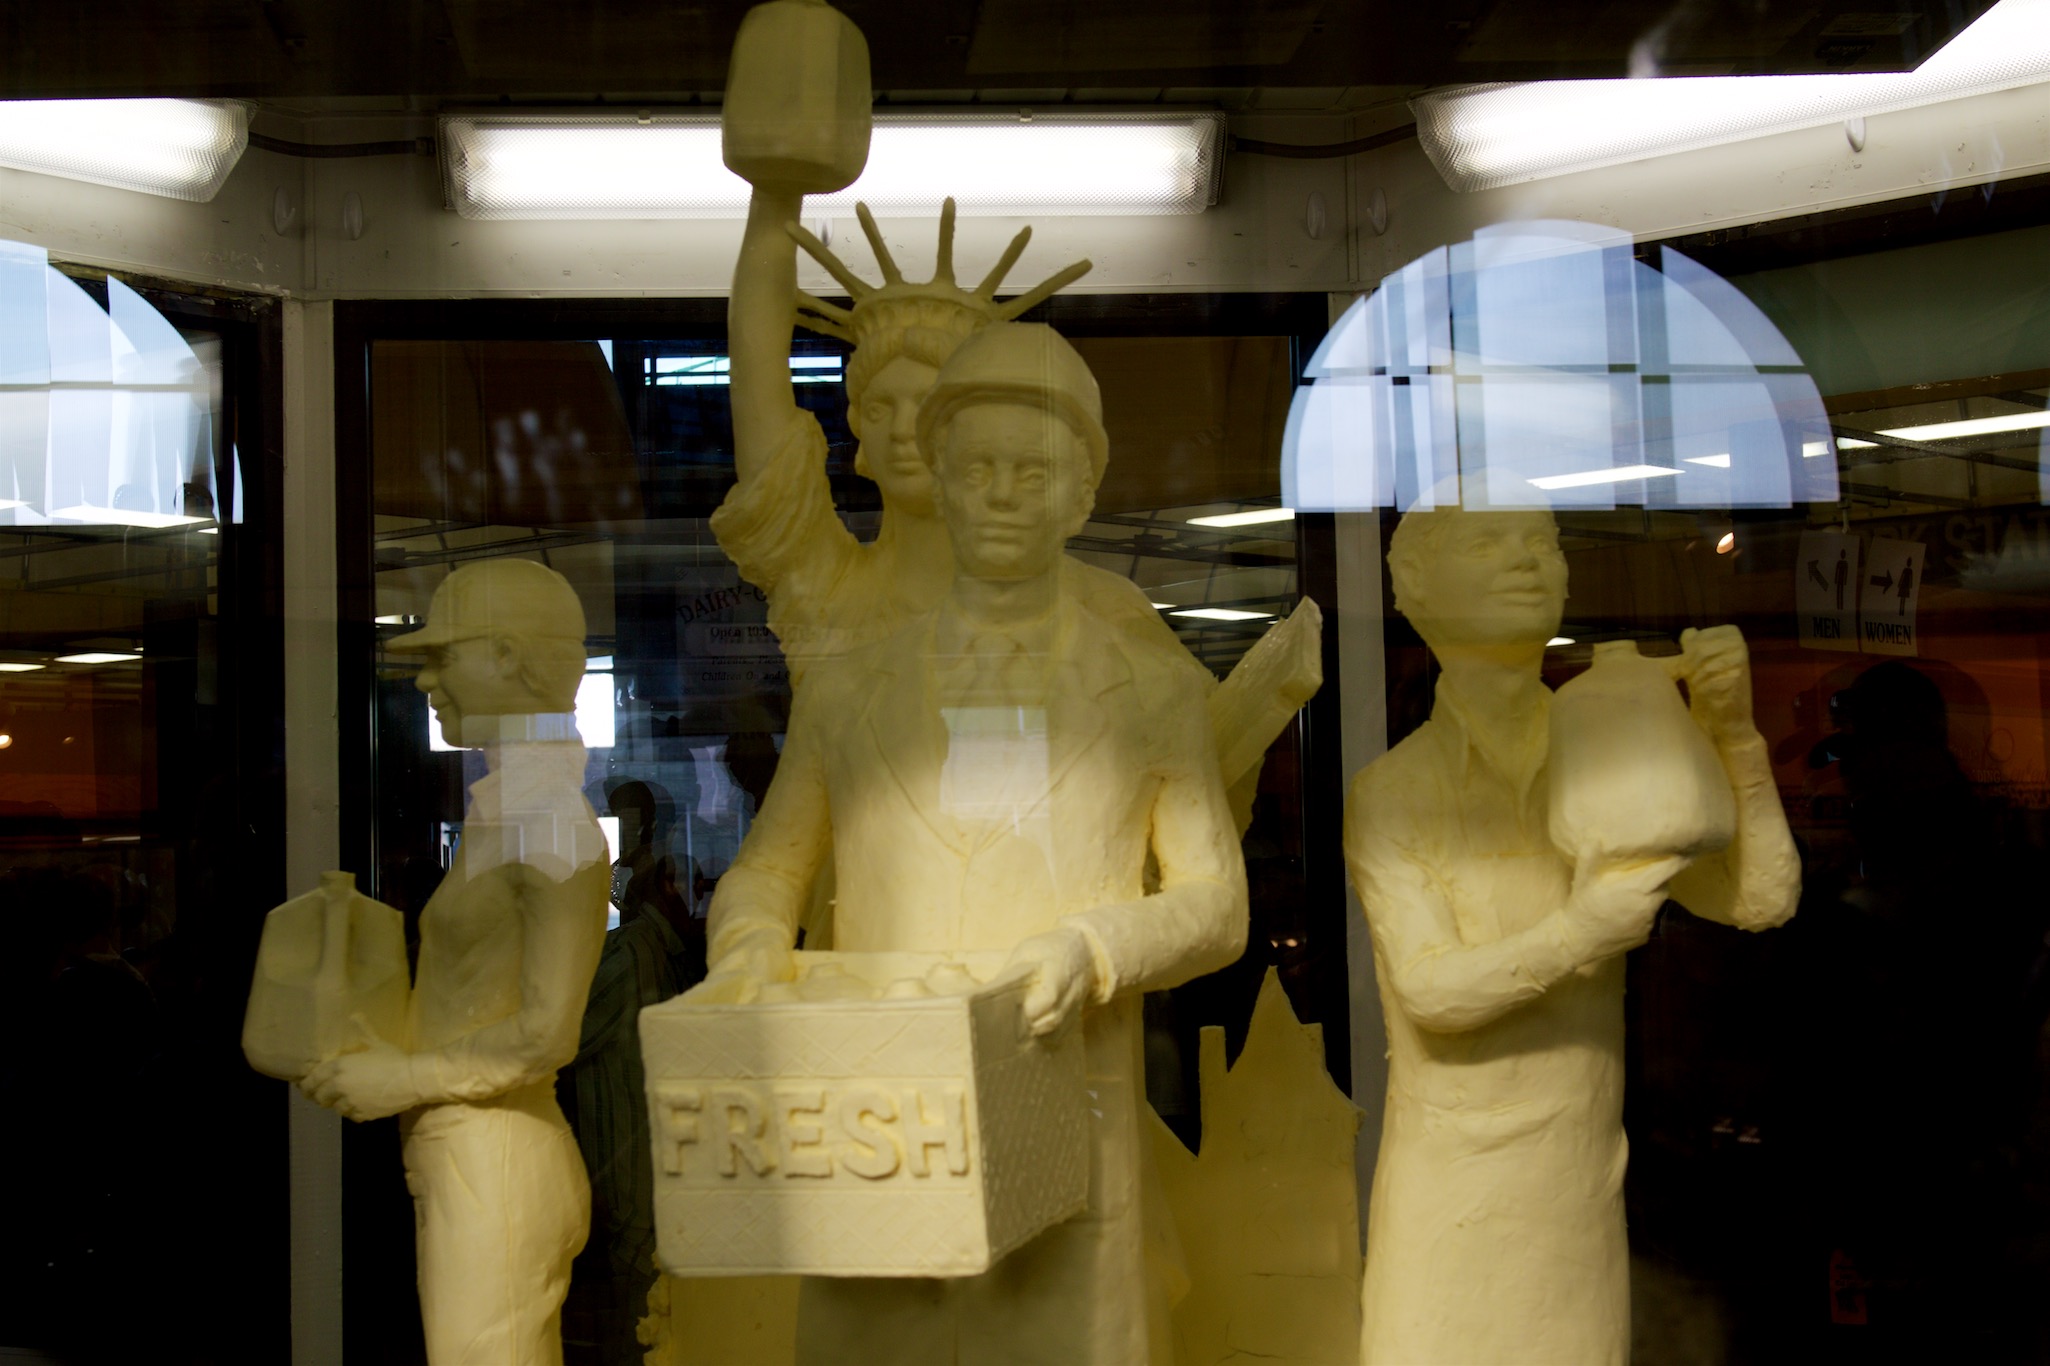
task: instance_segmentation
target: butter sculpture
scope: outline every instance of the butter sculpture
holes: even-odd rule
[[[1321,1026],[1299,1023],[1274,968],[1263,981],[1239,1058],[1227,1069],[1224,1029],[1210,1025],[1201,1031],[1199,1062],[1202,1132],[1200,1152],[1192,1154],[1158,1117],[1150,1117],[1152,1140],[1188,1270],[1189,1289],[1172,1307],[1176,1366],[1226,1366],[1254,1361],[1282,1366],[1331,1366],[1352,1361],[1359,1339],[1360,1256],[1355,1151],[1362,1112],[1334,1085],[1326,1068]]]
[[[1084,1208],[1088,1167],[1082,1040],[1072,1029],[1060,1041],[1037,1041],[1023,1026],[1026,972],[997,973],[1002,956],[804,953],[794,982],[767,984],[748,1010],[684,999],[642,1013],[655,1155],[655,1203],[662,1265],[676,1274],[731,1276],[764,1273],[948,1276],[976,1275],[1039,1232]]]
[[[589,1189],[582,1159],[554,1097],[554,1074],[576,1052],[581,1014],[605,933],[610,870],[604,837],[582,793],[586,753],[571,715],[584,664],[584,617],[577,596],[560,574],[527,560],[490,560],[457,567],[436,591],[424,629],[392,640],[388,649],[425,656],[416,686],[428,694],[448,743],[482,748],[490,773],[473,785],[454,864],[420,914],[418,964],[402,1011],[362,1009],[361,1001],[385,1002],[376,972],[328,973],[347,993],[352,1035],[295,1079],[308,1097],[356,1121],[399,1115],[408,1186],[414,1198],[422,1316],[431,1366],[549,1366],[562,1360],[559,1318],[572,1260],[588,1234]],[[303,937],[278,928],[307,916],[303,899],[278,907],[267,924],[245,1033],[245,1049],[259,1068],[323,1029],[278,1005],[277,982],[307,975],[286,946]],[[399,913],[348,891],[342,874],[325,878],[329,920],[371,926],[359,956],[387,965]],[[310,1016],[325,1021],[339,1007],[321,997],[317,970],[314,991],[299,996]]]
[[[1569,752],[1602,732],[1598,716],[1562,717],[1539,677],[1545,646],[1560,624],[1567,572],[1550,513],[1470,511],[1455,507],[1408,513],[1392,538],[1388,561],[1397,603],[1442,666],[1431,719],[1354,779],[1346,813],[1345,852],[1370,925],[1389,1044],[1388,1096],[1369,1217],[1361,1353],[1364,1365],[1626,1362],[1630,1337],[1629,1275],[1621,1193],[1626,1151],[1622,1127],[1623,953],[1645,940],[1667,893],[1697,914],[1754,931],[1783,923],[1796,909],[1800,868],[1752,712],[1748,652],[1734,627],[1684,632],[1678,670],[1689,691],[1694,723],[1712,744],[1728,794],[1707,791],[1658,712],[1673,686],[1657,665],[1636,680],[1637,734],[1664,772],[1632,775],[1638,810],[1620,804],[1599,757]],[[1581,851],[1577,863],[1554,842],[1554,831]]]
[[[1000,322],[975,333],[948,361],[919,410],[918,436],[955,554],[947,596],[882,641],[814,664],[797,693],[788,736],[768,799],[711,907],[711,974],[677,1009],[763,1010],[801,971],[792,948],[805,895],[830,850],[838,884],[837,950],[853,954],[988,955],[1023,980],[1022,1026],[1047,1048],[1078,1027],[1086,1079],[1089,1176],[1084,1210],[1011,1253],[986,1274],[953,1279],[807,1278],[800,1294],[799,1361],[1135,1363],[1148,1356],[1140,1213],[1139,995],[1230,963],[1244,948],[1247,890],[1198,683],[1179,645],[1161,647],[1105,618],[1064,569],[1063,543],[1088,517],[1107,454],[1096,382],[1077,353],[1047,327]],[[666,1079],[655,1064],[664,1006],[642,1013],[657,1116]],[[838,1171],[818,1180],[858,1184],[874,1178]],[[1158,866],[1158,891],[1146,892],[1149,854]],[[964,1112],[971,1132],[986,1117]]]
[[[721,123],[727,164],[753,188],[728,310],[736,482],[710,521],[720,545],[746,579],[769,595],[769,617],[798,688],[816,662],[886,637],[943,599],[954,577],[953,548],[916,435],[917,414],[940,369],[963,341],[986,326],[1016,318],[1090,270],[1089,261],[1075,262],[1015,298],[994,297],[1032,236],[1023,228],[975,288],[964,289],[954,277],[954,203],[942,207],[934,276],[923,282],[906,279],[865,205],[857,215],[882,277],[880,285],[863,280],[798,223],[805,194],[841,189],[859,175],[868,142],[867,48],[850,22],[819,0],[773,0],[750,11],[732,54]],[[1290,620],[1271,630],[1272,648],[1247,658],[1210,700],[1210,726],[1244,823],[1264,752],[1321,683],[1318,609],[1306,599]],[[850,533],[833,508],[822,428],[795,400],[788,357],[793,328],[799,325],[855,345],[847,366],[848,422],[858,440],[855,471],[877,482],[884,509],[876,539],[864,545]],[[1177,640],[1140,589],[1126,578],[1069,558],[1059,565],[1066,593],[1150,649],[1175,647]],[[816,259],[851,297],[846,307],[799,292],[796,283],[796,245]],[[1182,652],[1190,674],[1209,692],[1211,675]]]

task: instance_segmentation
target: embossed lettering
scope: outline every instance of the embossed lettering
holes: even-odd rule
[[[713,1107],[722,1116],[718,1168],[721,1175],[733,1176],[738,1174],[737,1154],[758,1175],[767,1175],[777,1167],[777,1155],[764,1140],[769,1120],[755,1092],[738,1087],[719,1087],[713,1091]]]
[[[857,1176],[872,1180],[889,1177],[900,1169],[904,1156],[902,1144],[893,1126],[897,1113],[895,1100],[888,1092],[872,1087],[856,1087],[841,1093],[836,1109],[839,1128],[849,1145],[841,1152],[841,1166]]]
[[[918,1089],[905,1089],[900,1120],[904,1131],[909,1170],[915,1177],[929,1176],[928,1149],[936,1147],[944,1149],[948,1170],[955,1176],[965,1175],[968,1170],[968,1159],[964,1093],[958,1085],[941,1088],[937,1098],[940,1114],[936,1119],[926,1112],[925,1098]]]
[[[684,1169],[684,1148],[699,1141],[698,1115],[702,1107],[703,1091],[702,1087],[665,1082],[655,1085],[655,1107],[661,1118],[661,1151],[664,1171],[672,1175],[681,1175]]]
[[[777,1090],[777,1138],[785,1176],[829,1178],[833,1173],[832,1155],[822,1145],[824,1134],[822,1122],[826,1101],[823,1087]]]

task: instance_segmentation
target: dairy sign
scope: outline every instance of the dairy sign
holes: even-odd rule
[[[788,671],[777,640],[767,623],[767,596],[730,568],[689,567],[679,571],[675,592],[678,650],[683,695],[687,698],[741,698],[788,690]]]

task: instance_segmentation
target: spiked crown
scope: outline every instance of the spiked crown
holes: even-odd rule
[[[808,329],[853,343],[857,349],[848,371],[847,389],[855,399],[884,364],[909,349],[930,357],[935,368],[968,336],[992,323],[1011,321],[1089,271],[1091,262],[1077,261],[1024,293],[999,301],[994,295],[1030,240],[1030,226],[1020,230],[979,285],[965,290],[956,282],[953,259],[956,206],[948,197],[941,212],[935,273],[929,282],[906,281],[865,203],[857,206],[857,216],[884,278],[879,286],[862,280],[813,234],[794,222],[786,227],[793,240],[850,293],[851,305],[842,306],[799,291],[798,322]],[[895,344],[899,339],[924,333],[930,343],[914,349]]]

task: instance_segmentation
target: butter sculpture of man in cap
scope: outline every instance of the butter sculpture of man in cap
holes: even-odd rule
[[[1096,383],[1079,355],[1049,327],[1003,322],[978,331],[952,355],[920,409],[919,428],[956,564],[946,597],[883,641],[816,664],[798,695],[779,770],[757,821],[711,906],[711,972],[699,999],[743,1001],[796,973],[791,951],[805,894],[830,849],[838,883],[838,948],[845,951],[999,952],[1032,976],[1023,1005],[1027,1028],[1044,1036],[1080,1021],[1089,1073],[1092,1160],[1088,1207],[979,1276],[960,1279],[807,1279],[800,1294],[798,1358],[805,1363],[1136,1363],[1148,1359],[1140,1216],[1140,996],[1226,965],[1242,952],[1247,928],[1245,877],[1198,683],[1176,646],[1157,648],[1102,617],[1062,571],[1065,541],[1088,517],[1107,454]],[[1146,893],[1148,853],[1158,862],[1158,891]]]
[[[415,1202],[420,1296],[431,1366],[548,1366],[561,1362],[560,1315],[572,1261],[587,1237],[590,1196],[584,1164],[554,1096],[554,1073],[576,1054],[581,1016],[605,934],[610,872],[606,841],[582,792],[586,753],[574,726],[574,698],[584,667],[584,615],[576,594],[560,575],[532,561],[497,559],[459,566],[436,590],[425,629],[394,639],[388,649],[425,656],[415,685],[428,696],[449,744],[481,748],[490,772],[474,784],[453,865],[420,914],[418,962],[406,1013],[406,1039],[376,1039],[315,1066],[299,1083],[304,1094],[356,1121],[400,1114],[407,1181]]]

